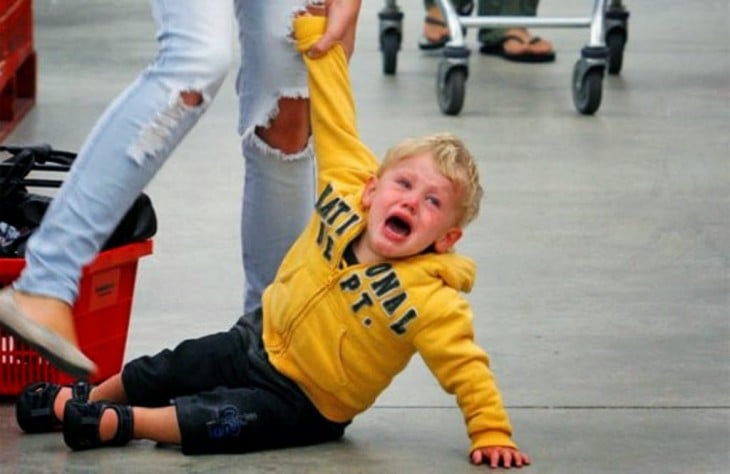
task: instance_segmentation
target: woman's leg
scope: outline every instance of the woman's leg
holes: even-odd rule
[[[78,295],[78,284],[82,267],[93,259],[132,203],[198,119],[218,91],[230,65],[233,8],[230,0],[173,2],[154,0],[153,13],[158,26],[159,51],[156,59],[104,112],[84,144],[64,184],[50,206],[40,227],[30,240],[26,255],[27,266],[13,286],[17,291],[0,301],[0,324],[16,333],[23,329],[22,338],[59,364],[77,375],[85,374],[91,368],[74,366],[80,353],[71,353],[55,335],[42,329],[49,328],[59,333],[64,339],[75,343],[71,312],[71,306]]]
[[[242,136],[242,151],[245,163],[241,228],[243,267],[245,277],[244,300],[244,312],[249,312],[261,305],[261,295],[273,278],[285,253],[304,227],[313,210],[314,196],[314,162],[310,143],[308,96],[305,70],[300,57],[294,49],[290,35],[292,16],[305,5],[303,0],[235,0],[241,47],[241,65],[236,84],[240,107],[239,131]]]
[[[207,0],[188,1],[183,4],[158,0],[153,3],[158,29],[159,52],[156,59],[106,110],[83,145],[65,183],[51,204],[40,227],[30,240],[26,257],[27,266],[14,286],[18,291],[46,295],[71,303],[77,298],[80,267],[92,260],[132,203],[195,123],[214,97],[228,70],[231,59],[230,43],[232,32],[230,0],[219,0],[213,4]]]

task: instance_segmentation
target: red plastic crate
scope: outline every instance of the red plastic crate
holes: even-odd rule
[[[91,383],[98,383],[119,372],[122,366],[129,324],[138,259],[152,253],[152,239],[142,242],[132,243],[102,252],[91,264],[85,267],[80,284],[79,297],[73,308],[75,327],[81,350],[97,364],[99,371],[90,378]],[[62,384],[71,384],[73,379],[53,366],[36,352],[0,328],[0,396],[18,395],[26,384],[38,381],[49,381]],[[0,286],[9,284],[16,279],[25,264],[24,258],[0,259]]]
[[[33,48],[33,25],[32,4],[31,0],[0,0],[0,23],[2,34],[0,37],[0,60],[6,60],[16,54],[28,54]]]
[[[34,105],[36,96],[37,66],[36,54],[33,45],[33,13],[31,0],[0,0],[0,141],[6,136],[30,109]]]

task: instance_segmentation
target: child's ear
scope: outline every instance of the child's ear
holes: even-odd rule
[[[451,249],[462,236],[464,231],[459,227],[451,227],[442,237],[438,239],[434,242],[434,248],[437,253],[444,253]]]
[[[375,176],[371,176],[367,181],[364,188],[362,195],[361,202],[365,209],[369,209],[372,203],[375,190],[377,186],[378,178]]]

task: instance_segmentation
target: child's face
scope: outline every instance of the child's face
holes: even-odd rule
[[[368,210],[368,224],[365,233],[355,247],[356,255],[362,263],[416,255],[432,245],[437,253],[446,252],[462,236],[462,230],[458,226],[460,193],[456,186],[440,171],[429,153],[422,153],[402,160],[388,169],[378,178],[371,178],[366,185],[362,200],[363,204]]]

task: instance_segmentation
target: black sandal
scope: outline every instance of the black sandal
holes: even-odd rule
[[[26,386],[21,393],[16,403],[16,420],[21,429],[27,433],[44,433],[58,430],[61,426],[60,420],[55,416],[53,408],[56,397],[63,386],[46,382],[38,382]],[[85,381],[78,381],[70,386],[72,393],[72,399],[84,404],[88,399],[92,387]]]
[[[133,416],[131,407],[107,402],[98,402],[82,403],[71,400],[65,404],[63,429],[64,441],[72,450],[84,450],[107,446],[125,446],[133,437]],[[111,409],[116,412],[118,421],[117,430],[113,438],[107,441],[102,441],[99,436],[99,431],[101,416],[106,409]]]
[[[504,43],[508,41],[516,41],[523,45],[527,44],[531,45],[539,42],[543,40],[538,36],[532,37],[526,41],[522,37],[514,35],[505,35],[499,42],[491,44],[483,43],[480,48],[480,53],[484,55],[496,55],[510,61],[526,63],[542,63],[555,61],[555,55],[554,51],[542,53],[522,52],[524,53],[508,53],[504,48]]]

